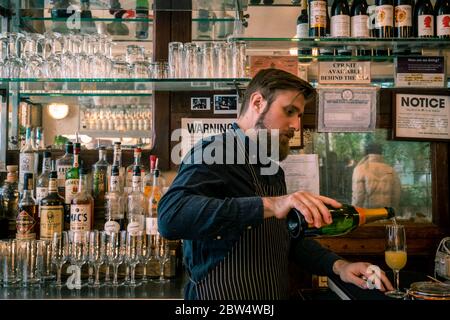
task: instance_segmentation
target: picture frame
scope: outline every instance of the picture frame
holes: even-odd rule
[[[213,106],[214,104],[214,114],[237,114],[238,112],[238,96],[235,94],[222,94],[220,95],[214,95]]]
[[[211,108],[211,106],[210,97],[191,97],[191,110],[194,111],[203,111],[210,110]]]
[[[415,88],[413,89],[395,89],[392,93],[392,139],[397,140],[426,141],[450,141],[450,89],[423,89]]]

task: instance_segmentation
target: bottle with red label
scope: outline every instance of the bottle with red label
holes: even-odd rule
[[[433,7],[430,0],[418,0],[415,7],[414,12],[414,17],[415,37],[424,38],[429,38],[434,37],[435,34],[434,29],[434,12]]]
[[[436,27],[436,36],[439,38],[450,38],[450,0],[438,0],[436,3],[435,7]]]

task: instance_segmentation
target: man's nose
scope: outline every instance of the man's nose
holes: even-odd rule
[[[300,129],[300,124],[301,119],[298,117],[299,118],[292,119],[290,123],[289,127],[295,130],[295,131],[299,131]]]

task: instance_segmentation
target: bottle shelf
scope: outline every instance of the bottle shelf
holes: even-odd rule
[[[79,134],[83,135],[87,135],[94,138],[151,138],[152,136],[152,131],[136,130],[126,130],[122,131],[116,130],[112,131],[106,130],[84,130],[84,129],[79,131]]]
[[[13,84],[18,83],[22,94],[37,95],[73,95],[77,94],[88,95],[107,95],[114,94],[119,95],[123,94],[146,95],[151,95],[155,90],[160,91],[206,91],[213,90],[218,91],[235,90],[236,86],[241,87],[246,85],[251,79],[247,78],[223,78],[193,79],[181,78],[159,79],[147,78],[143,79],[107,78],[98,78],[80,79],[76,78],[66,79],[58,78],[54,79],[42,78],[22,79],[24,78],[0,78],[0,82]]]

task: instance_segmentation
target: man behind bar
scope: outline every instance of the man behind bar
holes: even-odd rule
[[[185,299],[288,299],[288,260],[291,259],[312,273],[322,275],[337,274],[344,281],[366,289],[367,284],[363,277],[370,277],[367,271],[370,264],[364,262],[350,263],[322,246],[312,239],[290,239],[286,225],[285,217],[292,208],[300,210],[307,222],[319,227],[331,223],[331,216],[325,204],[340,208],[340,203],[330,198],[301,191],[287,195],[283,170],[274,162],[284,160],[289,153],[289,141],[300,127],[300,117],[303,112],[306,101],[314,98],[315,90],[310,84],[291,74],[278,69],[266,69],[259,71],[248,85],[237,122],[226,133],[203,139],[187,154],[172,185],[160,201],[158,209],[158,223],[160,234],[168,239],[184,239],[184,262],[190,279],[185,289]],[[381,272],[380,290],[393,289],[385,274]]]

